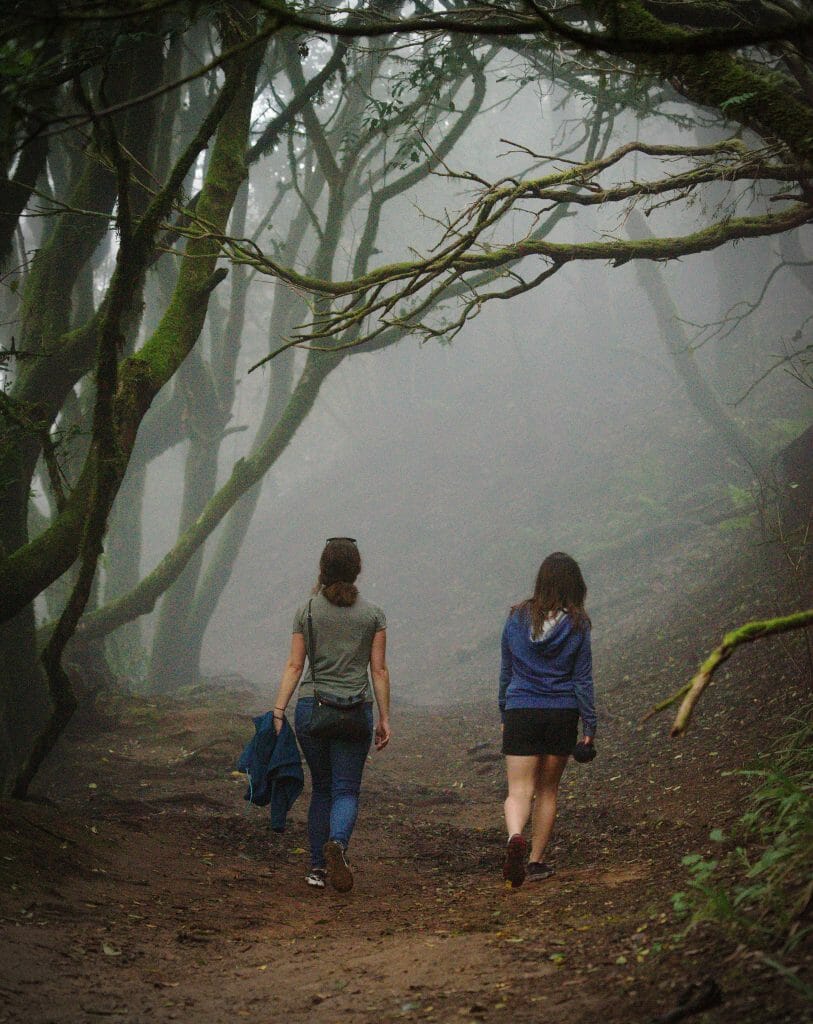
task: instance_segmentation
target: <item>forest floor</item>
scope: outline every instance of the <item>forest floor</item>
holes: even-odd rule
[[[328,1022],[460,1021],[624,1024],[672,1020],[688,988],[713,978],[722,992],[722,1004],[690,1018],[703,1024],[796,1024],[813,1018],[810,1005],[759,958],[703,926],[681,937],[685,922],[673,914],[671,895],[687,885],[682,859],[689,852],[712,853],[711,828],[728,829],[743,812],[748,783],[737,773],[773,744],[804,689],[797,652],[784,642],[758,645],[734,658],[705,697],[687,738],[668,740],[668,716],[641,724],[643,710],[688,677],[700,654],[691,633],[699,615],[722,631],[735,623],[742,594],[721,575],[704,608],[688,604],[655,634],[645,623],[627,633],[601,668],[599,756],[591,765],[567,768],[551,856],[557,874],[545,881],[507,890],[501,880],[503,771],[494,701],[425,709],[396,704],[391,748],[370,757],[352,854],[356,883],[349,895],[306,887],[306,791],[295,806],[284,835],[271,833],[266,812],[244,803],[245,778],[233,775],[234,761],[253,730],[248,715],[265,709],[261,694],[203,687],[179,701],[107,694],[80,713],[38,783],[34,801],[0,804],[0,1021],[63,1024],[98,1020],[230,1022],[240,1019]],[[794,965],[810,984],[810,949]]]

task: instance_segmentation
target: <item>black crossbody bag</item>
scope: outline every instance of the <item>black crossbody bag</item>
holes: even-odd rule
[[[358,694],[345,697],[330,693],[318,688],[315,675],[315,666],[311,604],[309,600],[307,612],[307,650],[314,692],[314,703],[308,731],[312,737],[323,739],[365,740],[369,737],[370,729],[365,706],[366,687]]]

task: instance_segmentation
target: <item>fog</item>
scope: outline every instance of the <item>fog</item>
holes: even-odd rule
[[[692,534],[726,551],[727,536],[702,522],[726,517],[728,484],[745,485],[747,476],[690,405],[683,384],[672,369],[633,268],[592,267],[569,275],[546,290],[485,311],[450,348],[408,339],[389,351],[353,357],[323,386],[316,408],[263,484],[262,498],[230,583],[207,635],[203,668],[210,675],[238,672],[258,684],[272,684],[284,660],[294,610],[310,593],[325,536],[357,536],[364,561],[361,590],[388,613],[392,670],[399,696],[424,701],[484,692],[495,685],[499,634],[507,607],[530,592],[537,565],[549,550],[567,550],[585,565],[598,649],[629,615],[662,616],[679,595],[666,592],[650,607],[650,584],[664,576],[663,555],[677,553],[691,572]],[[779,376],[758,389],[746,410],[778,440],[789,421],[802,423],[808,396],[800,386],[796,395]],[[144,520],[153,526],[145,568],[171,545],[170,496],[179,476],[177,452],[151,480]],[[765,363],[778,351],[778,321],[788,333],[802,314],[781,287],[767,312],[775,332],[760,338]],[[756,279],[761,260],[739,251],[731,271],[743,280]],[[694,298],[704,275],[693,267],[681,276],[695,280],[680,291]],[[739,380],[741,390],[760,364],[756,352]],[[689,507],[706,504],[704,515],[690,519]],[[702,354],[709,369],[716,356],[712,349]],[[733,382],[727,382],[730,401],[739,395]]]
[[[315,584],[317,559],[326,536],[348,534],[358,539],[364,563],[360,590],[387,611],[394,690],[400,700],[426,702],[486,696],[495,687],[499,635],[507,608],[529,594],[538,564],[550,550],[567,550],[584,565],[599,656],[627,630],[668,614],[717,557],[724,561],[739,547],[737,494],[749,487],[752,475],[693,403],[663,336],[651,298],[636,266],[577,261],[535,290],[508,301],[486,303],[448,345],[408,333],[383,351],[353,353],[322,384],[315,406],[264,480],[260,500],[227,587],[206,635],[201,670],[210,677],[238,673],[262,688],[275,686],[285,656],[293,614]],[[807,312],[807,298],[790,268],[776,274],[756,310],[733,331],[702,331],[744,301],[756,302],[784,243],[760,238],[655,267],[669,291],[679,326],[700,372],[721,406],[766,457],[805,429],[811,416],[810,392],[780,367],[756,383],[791,346]],[[537,162],[517,147],[551,155],[577,143],[582,99],[501,81],[499,60],[490,70],[484,111],[447,158],[448,167],[492,180],[529,171]],[[287,286],[258,275],[252,281],[240,354],[232,433],[221,446],[221,481],[252,445],[272,381],[269,367],[247,374],[248,367],[287,338],[275,336],[274,301]],[[438,234],[437,220],[472,198],[472,185],[438,173],[387,206],[376,259],[382,264],[426,252]],[[142,573],[150,570],[175,541],[186,447],[181,443],[150,464],[143,514]],[[650,117],[618,112],[608,142],[609,149],[635,138],[689,145],[728,137],[729,131],[683,103],[665,101]],[[646,222],[657,235],[685,235],[722,210],[760,210],[767,204],[744,190],[717,186],[691,203],[654,209]],[[625,206],[565,217],[551,236],[564,241],[628,235]],[[348,276],[365,209],[363,197],[346,220],[333,276]],[[271,192],[266,162],[252,171],[248,221],[257,220]],[[608,177],[619,182],[654,173],[650,157],[628,157]],[[533,213],[520,210],[500,223],[494,241],[528,232]],[[271,230],[281,239],[299,207],[283,203]],[[296,260],[304,268],[316,245],[311,232]],[[324,198],[314,208],[324,217]]]

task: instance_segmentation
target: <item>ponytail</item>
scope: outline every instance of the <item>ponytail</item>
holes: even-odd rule
[[[321,587],[321,591],[324,597],[332,604],[339,607],[348,607],[353,605],[356,601],[358,597],[358,589],[355,584],[344,581],[336,581]]]

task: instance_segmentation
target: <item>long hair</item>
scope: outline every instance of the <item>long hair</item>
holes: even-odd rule
[[[591,624],[584,606],[587,590],[580,567],[572,557],[562,552],[554,552],[546,557],[539,567],[532,596],[521,603],[518,608],[526,612],[530,619],[532,636],[540,636],[546,619],[560,610],[565,610],[575,629],[581,631]]]
[[[354,585],[362,566],[359,550],[355,543],[345,538],[337,538],[327,543],[320,557],[318,586],[326,599],[335,606],[344,607],[352,606],[357,600],[359,589]]]

